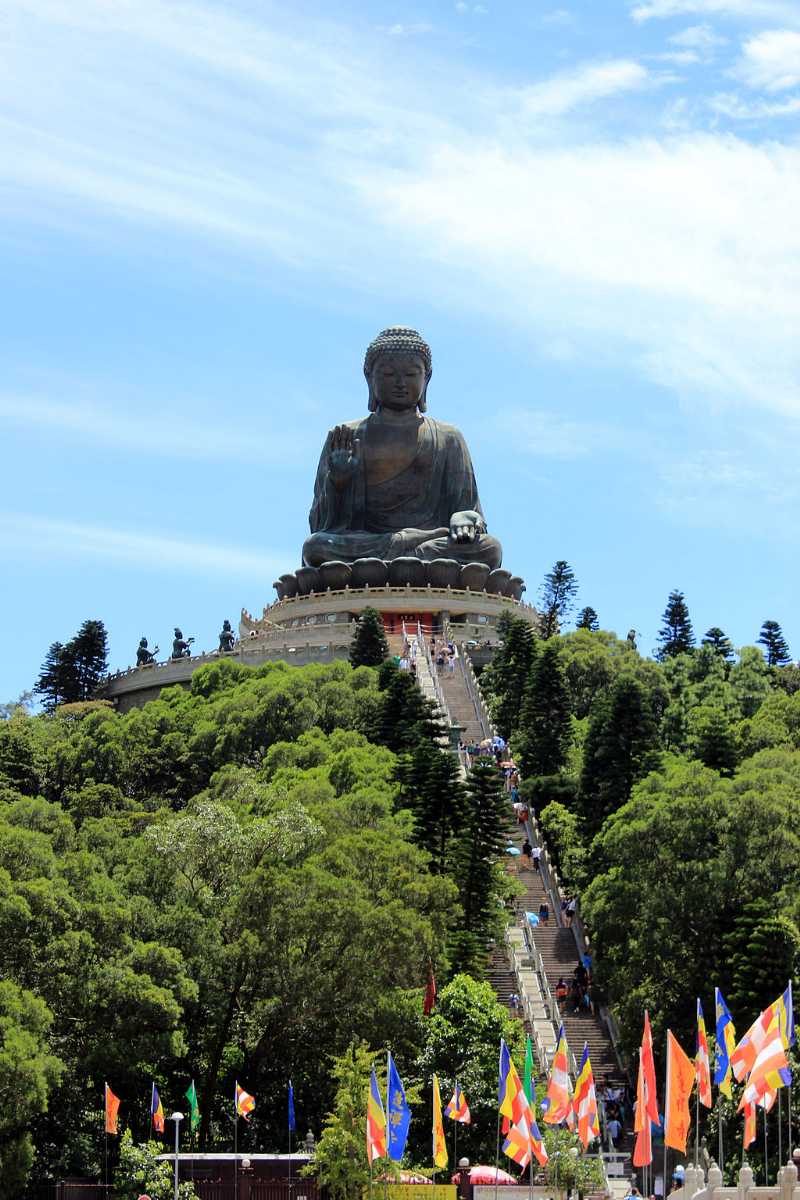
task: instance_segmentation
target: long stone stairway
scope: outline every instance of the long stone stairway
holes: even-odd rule
[[[465,743],[478,743],[490,735],[491,731],[477,704],[469,688],[466,671],[468,670],[462,649],[460,650],[451,670],[447,667],[437,668],[440,687],[452,722],[463,728],[462,739]]]

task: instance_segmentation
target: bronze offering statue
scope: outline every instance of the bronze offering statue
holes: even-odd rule
[[[228,618],[223,621],[223,628],[219,635],[219,652],[229,652],[234,649],[235,641],[235,636]]]
[[[494,569],[502,563],[502,545],[486,531],[469,450],[459,429],[427,416],[426,390],[432,373],[430,347],[416,331],[401,325],[384,330],[368,347],[363,368],[369,387],[369,416],[332,428],[321,453],[309,521],[311,532],[303,547],[303,563],[310,568],[330,562],[351,562],[364,557],[390,560],[407,556],[429,561],[443,558],[464,563],[483,563]]]
[[[138,646],[136,660],[138,666],[150,665],[155,662],[155,658],[159,651],[159,647],[157,645],[152,653],[148,650],[148,638],[142,637]]]
[[[183,635],[180,629],[176,627],[174,631],[174,638],[171,659],[178,659],[191,656],[190,646],[195,640],[192,636],[184,641]]]

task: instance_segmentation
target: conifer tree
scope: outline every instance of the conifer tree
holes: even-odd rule
[[[34,693],[41,699],[45,711],[53,712],[58,704],[65,702],[65,694],[70,688],[69,672],[65,660],[65,646],[59,642],[54,642],[50,646],[36,682],[33,689]]]
[[[412,812],[414,820],[414,840],[431,855],[431,869],[437,874],[449,873],[451,866],[451,851],[456,837],[460,835],[464,812],[463,786],[459,777],[458,764],[455,755],[426,740],[419,743],[410,754],[404,755],[399,762],[396,775],[401,785],[401,803]]]
[[[800,932],[794,922],[787,915],[775,913],[765,899],[755,899],[743,903],[732,921],[732,926],[722,939],[724,950],[721,966],[729,981],[725,994],[732,1011],[743,1014],[745,1028],[775,997],[776,993],[786,985],[782,981],[794,977],[800,965]]]
[[[660,661],[691,651],[695,643],[695,639],[687,605],[683,593],[676,589],[671,592],[662,619],[662,627],[658,637],[660,645],[655,657]]]
[[[730,640],[719,627],[711,627],[702,639],[702,645],[711,647],[722,657],[727,661],[732,661],[734,657],[734,649]]]
[[[459,889],[463,920],[459,934],[454,938],[453,957],[458,967],[472,973],[478,972],[486,953],[486,945],[495,931],[496,903],[494,898],[496,865],[506,840],[507,806],[501,788],[499,775],[493,763],[478,762],[470,773],[465,787],[463,828],[454,853],[454,877]]]
[[[374,727],[370,732],[371,739],[399,754],[411,751],[422,741],[435,742],[442,738],[445,732],[437,706],[431,701],[424,697],[415,680],[408,671],[401,671],[393,661],[387,661],[382,664],[379,674],[380,701],[375,719]]]
[[[503,613],[497,625],[497,631],[502,640],[494,655],[492,663],[483,674],[481,684],[488,696],[493,721],[499,733],[508,740],[519,726],[520,716],[525,691],[537,653],[537,647],[532,626],[522,618]]]
[[[587,832],[591,837],[599,830],[607,816],[627,802],[635,783],[657,767],[660,761],[658,728],[650,697],[642,684],[633,675],[621,674],[608,695],[596,708],[590,724],[584,749],[584,763],[581,777],[579,802]]]
[[[83,701],[91,699],[107,670],[108,662],[108,646],[107,633],[103,622],[98,620],[87,620],[81,626],[75,637],[68,643],[67,650],[72,661],[78,694],[76,699]]]
[[[779,623],[773,620],[766,620],[763,624],[757,641],[764,649],[767,665],[771,667],[782,666],[792,661],[790,652]]]
[[[572,737],[572,725],[570,709],[570,695],[558,641],[554,639],[546,643],[539,654],[526,690],[521,714],[519,731],[515,743],[519,745],[521,766],[524,776],[553,775],[560,771],[565,764]]]
[[[576,628],[581,629],[585,629],[595,632],[599,630],[599,620],[596,611],[590,606],[586,606],[580,612],[576,624]]]
[[[552,637],[558,632],[559,625],[572,609],[574,598],[578,590],[578,584],[572,569],[565,560],[558,560],[545,578],[540,593],[542,612],[541,635],[544,639]]]
[[[357,622],[350,648],[349,661],[353,667],[366,666],[378,666],[388,658],[389,650],[383,621],[379,612],[374,607],[366,607],[362,611]]]

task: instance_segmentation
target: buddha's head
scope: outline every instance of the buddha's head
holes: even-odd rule
[[[369,411],[374,412],[382,408],[426,411],[426,388],[432,372],[430,348],[418,332],[408,327],[396,326],[382,331],[367,348],[364,364],[364,373],[369,385]]]

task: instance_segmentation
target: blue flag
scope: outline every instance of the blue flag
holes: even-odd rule
[[[405,1148],[411,1116],[410,1109],[406,1102],[404,1089],[390,1052],[388,1056],[387,1079],[388,1155],[393,1160],[399,1162],[402,1158]]]
[[[294,1104],[293,1087],[290,1079],[288,1086],[288,1130],[292,1133],[295,1129],[295,1117]]]

